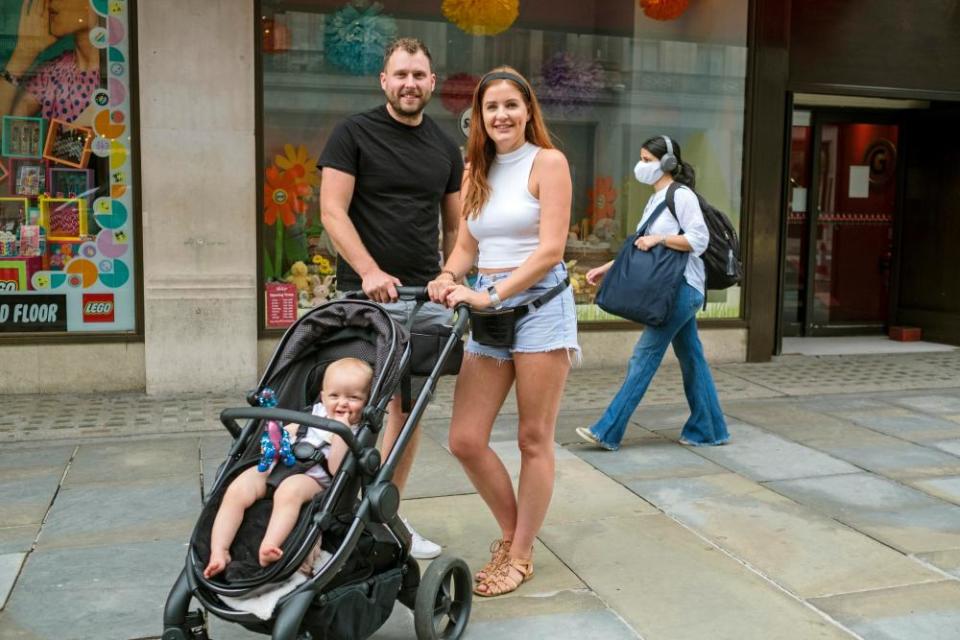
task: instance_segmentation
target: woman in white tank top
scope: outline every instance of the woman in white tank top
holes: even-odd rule
[[[495,596],[512,591],[533,577],[532,546],[547,512],[554,484],[554,430],[567,373],[580,352],[576,334],[576,310],[562,258],[570,222],[572,184],[566,157],[552,145],[538,103],[529,83],[512,68],[500,67],[483,76],[474,94],[464,184],[464,222],[459,229],[457,243],[440,276],[428,285],[432,299],[452,307],[462,302],[474,309],[527,306],[529,312],[516,322],[515,338],[509,347],[482,345],[471,336],[456,387],[449,439],[451,448],[501,527],[501,537],[492,545],[492,559],[477,575],[476,595]],[[520,483],[516,493],[504,464],[488,444],[493,424],[515,380],[519,416],[518,439],[521,455]],[[480,274],[476,288],[458,284],[476,261]]]

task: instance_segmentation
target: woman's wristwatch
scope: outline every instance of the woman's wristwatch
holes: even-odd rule
[[[492,285],[487,288],[487,292],[490,300],[490,306],[497,310],[502,309],[503,303],[499,295],[496,290],[495,285]]]

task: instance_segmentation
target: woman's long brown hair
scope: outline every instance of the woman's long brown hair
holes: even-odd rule
[[[472,112],[467,147],[467,186],[463,204],[463,217],[476,218],[490,195],[490,186],[486,177],[496,155],[495,145],[488,135],[484,126],[482,104],[484,92],[495,82],[505,81],[517,85],[515,81],[497,79],[484,85],[483,79],[480,80],[472,98]],[[531,117],[525,128],[525,140],[543,148],[554,149],[537,99],[529,83],[519,72],[508,66],[499,66],[486,73],[507,72],[518,76],[526,86],[516,86],[525,100]]]

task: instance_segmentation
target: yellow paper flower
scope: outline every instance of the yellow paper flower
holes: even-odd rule
[[[333,269],[329,260],[320,254],[317,254],[312,257],[312,262],[317,266],[317,270],[320,275],[326,275],[332,273]]]
[[[508,29],[517,19],[519,12],[519,0],[443,0],[442,9],[444,16],[462,30],[471,35],[486,36],[496,35]]]
[[[320,186],[320,178],[316,164],[318,159],[310,157],[305,145],[299,145],[296,149],[289,143],[284,146],[285,155],[277,155],[275,159],[275,163],[282,171],[287,171],[296,166],[302,167],[303,171],[301,176],[297,178],[297,184],[304,184],[311,186]]]

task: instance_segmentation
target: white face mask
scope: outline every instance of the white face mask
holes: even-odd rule
[[[650,185],[655,184],[664,174],[660,166],[659,161],[652,161],[646,162],[641,160],[635,165],[634,172],[636,178],[639,182]]]

